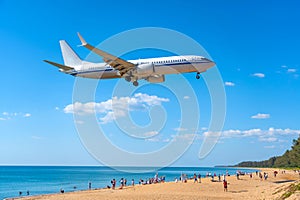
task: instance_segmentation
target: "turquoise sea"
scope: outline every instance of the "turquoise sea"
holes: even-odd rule
[[[190,177],[195,173],[198,174],[200,173],[203,178],[208,173],[225,174],[226,170],[230,174],[235,174],[238,169],[234,168],[199,167],[168,167],[160,169],[157,171],[142,173],[131,173],[121,172],[108,167],[82,167],[48,166],[0,166],[0,199],[2,199],[19,196],[19,192],[22,192],[22,196],[27,196],[27,191],[29,191],[29,195],[35,195],[53,193],[58,193],[62,188],[67,192],[71,191],[84,190],[88,189],[89,182],[91,182],[92,188],[103,188],[110,184],[110,182],[114,177],[117,181],[117,185],[119,185],[119,180],[125,177],[130,185],[133,178],[137,185],[140,179],[144,179],[153,178],[157,172],[159,176],[165,176],[166,181],[173,181],[176,177],[179,178],[181,173],[186,174]],[[244,172],[255,172],[251,169],[243,169]],[[144,168],[134,168],[140,171],[144,170]],[[148,172],[149,168],[147,168]]]

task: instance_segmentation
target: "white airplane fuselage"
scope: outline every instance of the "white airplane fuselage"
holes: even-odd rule
[[[215,65],[215,63],[201,56],[172,56],[168,57],[164,57],[143,59],[133,60],[127,60],[137,66],[141,65],[153,65],[153,70],[149,70],[150,73],[139,73],[137,72],[132,74],[135,78],[140,79],[148,78],[150,76],[159,76],[167,74],[175,74],[184,73],[197,72],[201,73],[205,71]],[[83,65],[75,66],[73,71],[67,73],[75,76],[96,79],[102,79],[121,78],[119,71],[110,66],[106,63],[95,63],[83,61],[82,64]]]

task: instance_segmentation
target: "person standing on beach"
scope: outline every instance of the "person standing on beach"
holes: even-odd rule
[[[199,172],[198,177],[198,183],[201,183],[201,174]]]
[[[132,179],[132,186],[134,186],[135,182],[134,184],[134,179]]]
[[[226,180],[223,181],[224,191],[227,192],[228,191],[227,187],[227,183],[228,184]]]
[[[194,183],[197,182],[197,176],[195,172],[193,177],[194,179]]]
[[[88,185],[88,189],[91,190],[91,182],[89,181]]]
[[[116,184],[116,180],[114,179],[112,179],[111,182],[112,185],[112,189],[115,189]]]
[[[121,178],[120,183],[120,189],[122,189],[124,185],[124,180],[125,179]]]
[[[264,178],[266,181],[268,177],[268,173],[264,173]]]
[[[260,171],[259,173],[259,177],[261,181],[262,180],[262,176],[263,177]]]

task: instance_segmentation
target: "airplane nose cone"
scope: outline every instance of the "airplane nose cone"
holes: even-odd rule
[[[201,59],[206,61],[207,62],[216,64],[215,63],[215,62],[211,60],[206,58],[203,58]]]
[[[211,67],[215,66],[217,64],[215,62],[210,60],[209,65]]]

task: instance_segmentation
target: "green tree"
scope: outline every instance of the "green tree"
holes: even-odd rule
[[[242,162],[235,166],[244,167],[295,167],[299,168],[300,166],[300,134],[298,138],[299,139],[295,139],[292,141],[293,143],[291,150],[286,150],[286,152],[281,156],[276,157],[276,156],[270,158],[270,159],[263,161],[250,161]]]

